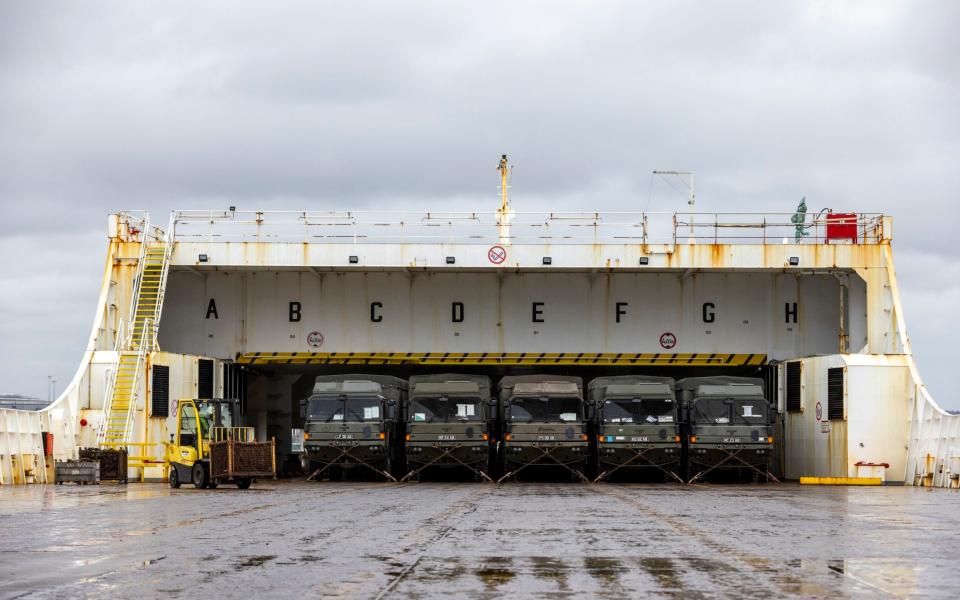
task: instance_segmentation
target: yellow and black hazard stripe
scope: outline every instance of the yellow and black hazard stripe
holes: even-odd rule
[[[767,363],[767,354],[653,353],[634,354],[630,353],[430,353],[296,352],[292,353],[274,352],[257,352],[238,355],[236,362],[242,364],[259,365],[282,364],[330,365],[351,364],[374,365],[472,365],[511,366],[590,365],[683,366],[712,366],[725,367],[762,365]]]

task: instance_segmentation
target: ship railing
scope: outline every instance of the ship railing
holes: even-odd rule
[[[877,213],[848,213],[841,217],[822,212],[818,214],[726,212],[722,213],[679,213],[675,214],[674,231],[674,242],[680,242],[722,244],[876,244],[884,240],[884,215]]]
[[[182,211],[173,212],[170,227],[176,242],[258,242],[344,244],[398,243],[403,244],[644,244],[713,243],[765,244],[793,243],[799,230],[801,243],[826,243],[826,215],[805,215],[795,223],[795,213],[569,212],[429,212],[395,211]],[[878,243],[882,238],[882,214],[857,214],[857,237],[854,243]]]
[[[122,240],[126,242],[139,242],[154,243],[162,241],[166,237],[166,232],[162,229],[151,223],[149,215],[146,211],[140,210],[132,210],[119,213],[119,221],[120,231],[118,232]]]

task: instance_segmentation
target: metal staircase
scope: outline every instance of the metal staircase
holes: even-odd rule
[[[162,309],[172,247],[172,227],[166,233],[149,224],[149,217],[144,217],[143,224],[140,254],[127,318],[120,321],[115,342],[117,362],[112,372],[105,393],[103,413],[97,434],[97,442],[100,447],[123,447],[132,442],[133,417],[146,364],[146,357],[155,348],[157,327]]]

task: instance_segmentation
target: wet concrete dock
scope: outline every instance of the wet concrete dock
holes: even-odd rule
[[[266,482],[244,492],[234,488],[170,490],[165,484],[0,487],[0,598],[304,597],[550,597],[582,595],[605,598],[636,596],[697,598],[793,596],[814,597],[958,597],[960,593],[960,492],[897,487],[872,488],[810,487],[794,485],[632,485],[423,483],[419,484]]]

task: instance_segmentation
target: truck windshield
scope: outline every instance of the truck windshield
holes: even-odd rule
[[[381,398],[372,396],[318,396],[310,399],[307,418],[312,421],[331,422],[356,422],[379,421],[381,417]]]
[[[629,423],[644,424],[671,423],[675,422],[674,415],[674,402],[660,398],[646,398],[642,399],[629,398],[605,400],[603,405],[602,414],[605,423]]]
[[[510,402],[509,419],[514,422],[546,422],[550,421],[573,422],[582,421],[582,401],[576,397],[515,397]]]
[[[410,422],[447,422],[454,421],[458,422],[477,421],[482,420],[482,407],[481,400],[475,397],[419,396],[411,400],[409,415]]]
[[[694,421],[701,424],[767,425],[767,403],[763,398],[754,396],[746,398],[706,398],[702,397],[695,400]]]

